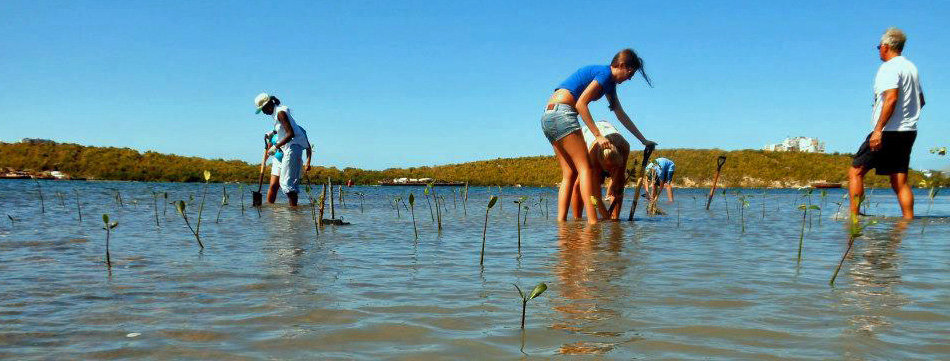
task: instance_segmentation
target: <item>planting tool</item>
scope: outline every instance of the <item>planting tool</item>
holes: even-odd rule
[[[262,188],[264,173],[265,165],[267,157],[267,153],[268,149],[267,145],[267,141],[265,139],[265,147],[260,168],[259,183],[259,187],[257,191],[252,193],[252,206],[257,207],[262,206]]]
[[[649,159],[651,155],[655,148],[655,144],[650,144],[645,147],[643,153],[643,158],[639,168],[644,169],[640,177],[636,186],[634,195],[633,199],[633,203],[629,212],[628,221],[633,221],[634,214],[637,207],[640,196],[641,188],[646,182],[646,173],[645,169],[648,164]]]
[[[720,176],[721,169],[724,164],[726,160],[726,156],[722,155],[717,158],[717,165],[716,172],[714,176],[712,187],[709,194],[706,205],[706,210],[710,210],[709,209],[717,184],[718,180]]]

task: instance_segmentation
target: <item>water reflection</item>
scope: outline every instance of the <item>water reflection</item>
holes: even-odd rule
[[[624,228],[619,222],[610,222],[594,226],[589,226],[579,222],[559,224],[558,235],[559,261],[555,269],[555,274],[559,281],[560,303],[555,305],[554,309],[559,315],[552,328],[595,337],[562,345],[557,352],[564,354],[602,354],[612,350],[617,343],[616,338],[622,335],[624,331],[604,330],[611,325],[616,326],[615,320],[622,318],[621,307],[616,301],[623,299],[628,286],[621,282],[615,282],[625,274],[629,261],[621,255],[624,241]]]
[[[890,229],[883,232],[869,228],[865,236],[864,248],[856,248],[849,269],[853,287],[840,294],[841,302],[853,312],[849,319],[850,328],[846,332],[857,336],[874,338],[887,332],[892,326],[892,322],[887,316],[908,303],[907,297],[899,291],[901,280],[900,268],[902,256],[899,250],[908,227],[908,221],[900,220],[894,222]]]

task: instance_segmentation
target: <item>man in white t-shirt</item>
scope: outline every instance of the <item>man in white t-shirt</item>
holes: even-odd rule
[[[850,211],[853,216],[859,214],[859,200],[864,194],[863,178],[870,169],[876,169],[877,175],[889,175],[892,188],[896,193],[904,219],[912,219],[914,215],[913,208],[914,201],[911,189],[907,182],[908,169],[911,151],[917,134],[917,124],[920,117],[920,112],[925,103],[916,66],[901,55],[906,39],[905,34],[898,28],[888,28],[884,34],[878,47],[880,59],[885,62],[880,66],[874,81],[874,104],[872,114],[873,129],[855,155],[849,173]]]

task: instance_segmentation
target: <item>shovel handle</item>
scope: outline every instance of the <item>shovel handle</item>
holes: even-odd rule
[[[259,183],[258,193],[262,192],[262,188],[264,173],[265,165],[268,154],[267,140],[265,139],[264,141],[265,147],[260,168]]]
[[[717,172],[720,171],[726,160],[726,156],[724,155],[722,155],[718,157],[717,162]]]

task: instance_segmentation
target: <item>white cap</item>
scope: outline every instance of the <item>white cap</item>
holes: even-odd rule
[[[263,92],[258,95],[255,98],[254,102],[257,108],[255,114],[257,114],[261,112],[263,107],[268,103],[271,98],[270,94],[264,93]]]

